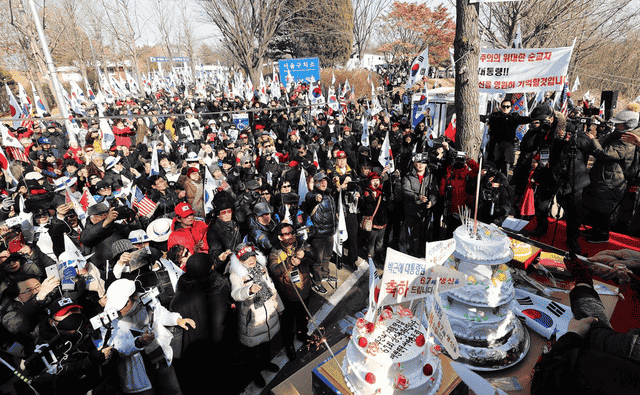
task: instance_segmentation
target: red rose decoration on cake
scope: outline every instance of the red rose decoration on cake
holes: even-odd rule
[[[366,327],[368,333],[372,333],[374,331],[375,327],[376,326],[372,323],[368,323],[367,322]]]
[[[367,351],[370,355],[374,356],[378,354],[379,350],[379,346],[378,343],[374,342],[370,342],[367,347]]]
[[[374,384],[376,380],[376,378],[374,374],[370,372],[368,372],[365,377],[366,382],[370,384]]]
[[[423,368],[423,372],[425,376],[431,376],[433,373],[433,368],[431,364],[426,364]]]
[[[361,336],[358,340],[358,345],[363,348],[367,346],[368,342],[366,338],[362,337]]]
[[[396,377],[394,384],[394,387],[398,389],[403,390],[407,389],[409,385],[409,380],[404,375],[400,374]]]
[[[415,341],[417,346],[420,347],[424,346],[425,342],[425,338],[423,334],[420,334],[416,339]]]
[[[433,345],[430,350],[433,354],[437,356],[441,354],[442,350],[440,345]]]

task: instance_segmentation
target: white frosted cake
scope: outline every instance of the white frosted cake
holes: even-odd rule
[[[519,360],[528,351],[529,339],[522,325],[513,312],[515,292],[509,268],[506,264],[513,256],[510,240],[505,234],[494,226],[478,223],[477,237],[472,235],[472,226],[460,226],[455,230],[456,253],[443,265],[454,268],[468,275],[467,283],[462,287],[440,294],[441,302],[446,312],[452,330],[459,345],[461,362],[479,370],[495,370],[509,366]]]
[[[454,255],[462,260],[466,260],[481,264],[491,264],[497,261],[509,261],[513,255],[510,245],[510,239],[498,227],[493,224],[489,225],[478,221],[475,235],[473,232],[473,224],[460,226],[455,230],[453,235],[456,242],[456,249]]]
[[[342,369],[349,383],[355,387],[355,392],[359,394],[435,394],[442,381],[441,363],[437,356],[438,352],[432,337],[426,338],[426,330],[417,318],[413,317],[412,311],[396,304],[392,309],[389,305],[383,310],[376,323],[369,323],[360,318],[357,322],[347,347]]]

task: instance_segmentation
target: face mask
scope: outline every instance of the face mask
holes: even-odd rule
[[[58,330],[63,331],[71,332],[72,331],[78,331],[85,327],[87,322],[86,317],[79,313],[75,313],[68,316],[63,320],[58,322],[56,326]]]

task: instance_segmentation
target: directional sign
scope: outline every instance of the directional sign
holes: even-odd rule
[[[166,57],[151,57],[150,60],[152,62],[170,62],[170,58]],[[176,62],[189,62],[191,58],[185,57],[173,57],[173,61]]]
[[[317,58],[307,58],[285,59],[279,60],[279,69],[280,75],[283,81],[290,73],[295,81],[299,80],[308,82],[320,80],[320,72],[319,59]]]

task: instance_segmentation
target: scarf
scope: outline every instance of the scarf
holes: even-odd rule
[[[254,303],[256,308],[261,308],[267,300],[268,301],[273,295],[273,293],[263,279],[263,275],[266,270],[261,264],[257,263],[253,268],[248,269],[249,275],[253,280],[257,284],[261,286],[260,292],[259,290],[255,296]]]

